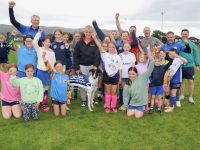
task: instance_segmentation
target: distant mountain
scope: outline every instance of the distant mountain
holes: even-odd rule
[[[76,31],[80,31],[83,29],[76,29],[68,28],[58,27],[54,27],[40,26],[40,28],[44,30],[47,34],[52,33],[54,32],[56,28],[60,28],[64,31],[62,32],[67,32],[72,33]],[[10,32],[15,29],[15,27],[11,25],[0,24],[0,33],[2,33],[7,34],[5,33]]]

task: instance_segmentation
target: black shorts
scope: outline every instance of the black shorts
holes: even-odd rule
[[[181,83],[170,83],[170,89],[180,89],[181,85]]]
[[[113,77],[109,77],[105,71],[103,73],[103,82],[104,84],[108,84],[117,85],[119,81],[119,76],[117,75]]]
[[[21,103],[18,101],[12,102],[10,103],[3,100],[2,101],[2,106],[13,106],[19,104]]]
[[[8,63],[8,58],[0,58],[0,63]]]
[[[182,77],[183,79],[187,79],[194,80],[194,67],[182,67]]]
[[[66,104],[66,102],[62,102],[52,99],[52,104],[61,105]]]

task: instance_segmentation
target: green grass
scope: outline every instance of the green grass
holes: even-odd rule
[[[41,116],[39,120],[37,121],[24,122],[22,118],[18,120],[13,118],[9,120],[4,120],[0,114],[0,146],[2,150],[11,149],[18,149],[23,150],[34,149],[76,149],[87,150],[94,149],[99,150],[108,149],[112,150],[141,149],[166,149],[173,150],[191,149],[195,150],[200,149],[200,106],[199,102],[200,96],[199,92],[200,82],[198,79],[200,78],[200,74],[196,73],[194,100],[196,100],[196,105],[191,105],[187,102],[188,94],[183,102],[182,100],[182,107],[177,109],[172,113],[160,115],[156,113],[152,115],[146,115],[141,119],[130,118],[121,112],[108,114],[104,114],[103,104],[96,105],[94,112],[89,112],[89,109],[80,109],[80,99],[72,101],[71,110],[66,117],[54,117],[52,110],[47,113],[40,111]],[[16,58],[14,53],[11,53],[10,58],[11,62],[16,62]]]

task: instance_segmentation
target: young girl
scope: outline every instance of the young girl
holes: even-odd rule
[[[25,70],[25,66],[28,64],[32,64],[34,66],[35,70],[35,73],[36,72],[37,60],[37,55],[35,49],[33,47],[32,43],[33,37],[31,35],[27,35],[24,39],[24,45],[20,47],[17,51],[17,61],[18,59],[17,66],[19,71],[18,72],[17,76],[21,78],[21,77],[25,77],[26,75]],[[35,77],[36,75],[36,73],[34,75]]]
[[[34,120],[38,120],[39,118],[39,106],[41,101],[42,103],[43,93],[43,86],[41,81],[37,78],[33,76],[34,74],[34,66],[31,64],[29,64],[25,66],[25,69],[26,77],[24,77],[19,79],[18,80],[16,76],[11,76],[10,81],[13,86],[21,88],[20,89],[22,102],[24,103],[23,112],[23,117],[25,121],[26,121],[30,120],[31,116]]]
[[[62,37],[63,32],[62,31],[61,29],[56,29],[54,33],[55,39],[56,40],[52,43],[51,48],[55,53],[56,60],[58,60],[62,62],[63,68],[64,73],[65,72],[67,68],[67,71],[71,66],[71,60],[70,56],[69,45],[67,48],[65,42],[63,42]]]
[[[127,109],[127,115],[130,116],[135,116],[136,118],[140,118],[142,117],[144,113],[145,107],[148,103],[148,92],[147,87],[146,89],[148,79],[152,72],[154,67],[154,62],[152,61],[150,61],[150,63],[148,67],[148,70],[140,75],[138,75],[137,69],[134,67],[129,68],[128,73],[128,78],[129,78],[126,85],[125,84],[123,95],[124,99],[124,103],[122,106],[122,111],[125,112],[126,112]],[[128,106],[129,101],[130,99],[130,103]]]
[[[72,68],[71,72],[74,72],[74,59],[73,61],[74,54],[74,50],[76,45],[79,40],[80,42],[81,37],[81,33],[77,31],[78,32],[74,32],[73,37],[73,39],[70,46],[70,50],[72,53],[72,60],[71,58],[72,62]],[[78,87],[74,87],[74,99],[77,99],[78,95]]]
[[[11,75],[15,75],[15,74],[17,71],[18,70],[16,66],[12,64],[11,63],[8,67],[8,71],[9,72],[5,73],[1,71],[0,71],[1,89],[1,96],[2,106],[2,114],[4,119],[10,119],[12,115],[12,113],[15,118],[20,118],[21,116],[21,111],[20,102],[19,102],[21,99],[20,95],[20,91],[19,88],[14,87],[10,84],[9,80]]]
[[[113,112],[117,112],[118,111],[116,105],[117,107],[117,94],[116,94],[118,83],[121,84],[122,68],[122,63],[120,58],[117,54],[116,48],[114,43],[110,42],[108,45],[108,51],[107,53],[98,40],[95,34],[94,33],[93,37],[101,53],[101,57],[103,62],[104,62],[105,67],[105,71],[103,73],[103,81],[105,85],[105,112],[108,113],[110,112],[110,102]]]
[[[50,82],[50,74],[51,72],[54,68],[55,59],[55,55],[53,51],[49,48],[51,43],[49,37],[45,37],[45,38],[42,44],[44,45],[41,48],[38,44],[38,42],[40,38],[43,31],[41,30],[40,29],[34,38],[33,43],[33,47],[35,48],[37,55],[38,59],[37,68],[37,77],[42,81],[44,89],[44,93],[43,100],[41,104],[42,108],[45,111],[47,111],[51,108],[47,105],[48,95],[48,89]]]
[[[67,89],[68,91],[67,85],[67,81],[69,78],[68,76],[63,73],[63,66],[61,62],[60,61],[56,61],[55,65],[54,65],[56,72],[53,76],[52,80],[51,81],[51,87],[50,96],[52,97],[52,101],[53,105],[54,113],[55,116],[59,116],[59,115],[61,111],[61,115],[64,116],[66,115],[66,111],[67,93]]]
[[[135,65],[136,59],[134,54],[130,52],[131,48],[131,46],[129,42],[125,42],[123,46],[123,49],[124,51],[118,55],[121,57],[122,65],[122,88],[120,91],[119,89],[120,104],[122,105],[123,103],[123,88],[127,81],[128,77],[128,70],[130,67],[134,67]]]

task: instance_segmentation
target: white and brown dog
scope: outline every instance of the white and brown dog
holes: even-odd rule
[[[89,77],[85,75],[74,75],[70,76],[69,82],[70,86],[77,86],[83,89],[87,92],[88,103],[88,107],[90,111],[94,111],[91,109],[94,108],[94,102],[95,94],[97,90],[98,84],[98,73],[96,69],[92,69],[88,72],[90,72],[90,76]]]

